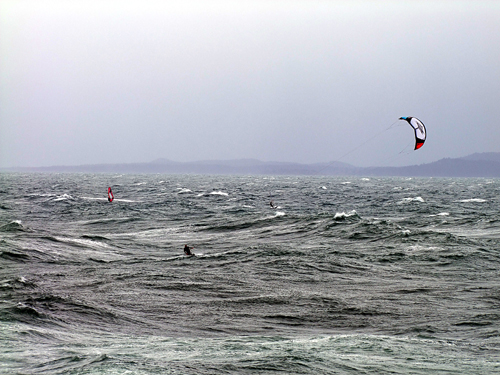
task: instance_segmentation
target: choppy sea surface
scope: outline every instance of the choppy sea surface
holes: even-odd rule
[[[0,374],[487,374],[500,373],[500,179],[383,178],[79,174],[0,174]],[[194,246],[195,257],[184,256],[183,245]],[[115,201],[107,202],[107,186],[113,189]],[[279,208],[270,208],[270,200]]]

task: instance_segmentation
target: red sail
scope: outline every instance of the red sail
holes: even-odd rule
[[[108,186],[108,201],[111,202],[114,200],[114,196],[112,191],[110,186],[109,188]]]

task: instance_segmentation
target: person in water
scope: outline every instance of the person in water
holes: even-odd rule
[[[191,251],[191,249],[194,247],[190,247],[186,244],[184,247],[184,251],[185,255],[194,255]]]
[[[270,203],[270,207],[274,209],[277,208],[274,204],[272,200]]]

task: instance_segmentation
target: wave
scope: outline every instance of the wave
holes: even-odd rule
[[[10,309],[9,313],[3,315],[6,315],[7,320],[18,321],[26,321],[26,318],[37,318],[42,316],[43,314],[33,306],[20,302],[17,305]]]
[[[96,261],[109,262],[126,259],[126,256],[119,249],[121,248],[119,243],[114,243],[106,237],[99,236],[85,235],[78,237],[74,237],[54,235],[46,235],[39,237],[37,248],[28,252],[31,261],[47,263],[70,264],[79,264],[84,263],[88,260]]]
[[[26,231],[26,228],[22,225],[22,221],[20,220],[13,220],[11,222],[0,226],[0,232],[22,232]]]
[[[232,222],[225,221],[220,223],[202,227],[200,230],[205,231],[214,231],[218,232],[221,231],[226,232],[242,230],[247,229],[261,229],[267,227],[269,224],[269,222],[283,217],[286,215],[285,212],[278,211],[272,215],[257,217],[255,217],[249,220],[236,220]]]
[[[108,244],[94,240],[85,238],[73,238],[56,236],[54,237],[55,241],[73,245],[76,246],[97,249],[107,248],[111,247]]]
[[[493,374],[498,372],[498,361],[494,350],[490,355],[487,344],[463,343],[456,339],[438,340],[431,337],[438,329],[429,325],[414,328],[416,333],[421,332],[417,337],[413,337],[407,332],[397,335],[361,333],[332,333],[330,329],[323,333],[304,334],[297,330],[294,334],[288,335],[269,331],[255,335],[227,333],[225,337],[168,337],[157,332],[151,335],[134,333],[100,334],[101,341],[86,335],[70,337],[64,340],[65,344],[44,351],[44,358],[36,358],[30,350],[19,351],[19,357],[31,366],[20,371],[13,369],[9,373],[90,373],[103,374],[128,373],[147,374],[151,373],[200,374],[280,374],[340,374],[449,373],[462,373]],[[206,327],[207,332],[219,335],[226,332]],[[282,314],[286,323],[293,323],[293,316]],[[342,319],[332,313],[332,320],[338,319],[337,325],[342,325]]]
[[[81,199],[88,200],[100,201],[104,201],[108,202],[108,198],[104,197],[87,197],[83,196],[85,197],[81,197]]]
[[[320,335],[299,335],[285,336],[277,334],[247,335],[233,335],[221,338],[168,338],[156,336],[146,337],[127,335],[120,335],[111,343],[98,343],[95,351],[76,345],[71,346],[67,353],[58,356],[47,364],[53,363],[54,367],[42,367],[44,374],[63,369],[70,373],[125,373],[129,372],[150,373],[162,368],[168,368],[170,373],[200,373],[266,374],[277,373],[302,374],[362,374],[419,373],[442,373],[444,368],[445,372],[493,374],[498,368],[496,357],[488,358],[484,355],[475,355],[482,350],[475,345],[465,345],[455,340],[445,341],[431,340],[421,337],[413,338],[402,335],[394,337],[385,335],[353,333],[347,334],[327,334]],[[109,358],[101,354],[107,350],[113,353]],[[77,359],[72,360],[77,352]]]
[[[242,251],[238,250],[231,250],[227,251],[214,253],[210,253],[194,252],[192,256],[184,255],[186,254],[181,254],[162,259],[159,261],[165,262],[176,261],[178,260],[203,259],[224,260],[230,257],[231,259],[239,255],[247,255],[247,252]]]
[[[40,198],[47,198],[43,201],[48,202],[56,202],[72,200],[76,200],[76,198],[69,194],[63,193],[65,194],[47,193],[32,193],[34,194],[29,194],[28,197],[33,199]]]
[[[23,276],[19,276],[12,279],[5,279],[0,281],[0,290],[7,290],[11,291],[23,289],[27,288],[31,288],[36,287],[34,283],[29,281],[24,277]]]
[[[220,191],[214,191],[208,194],[209,195],[213,195],[226,196],[230,195],[228,193]]]
[[[448,212],[442,212],[437,214],[431,215],[429,215],[429,217],[444,216],[448,216],[451,214]]]
[[[68,194],[61,194],[63,195],[56,196],[53,200],[54,202],[68,200],[72,200],[76,199],[72,196]]]
[[[4,250],[0,250],[0,258],[7,260],[16,261],[24,261],[29,259],[28,255],[24,253],[13,251]]]
[[[221,191],[213,191],[209,193],[199,193],[195,196],[197,197],[210,196],[218,196],[225,197],[229,196],[229,193]],[[192,191],[188,189],[187,189],[190,193]],[[180,194],[180,192],[177,193]],[[187,190],[186,192],[188,192]]]
[[[75,196],[68,194],[56,195],[58,194],[30,194],[30,197],[35,197],[33,198],[39,197],[48,198],[43,201],[46,202],[78,202],[82,200],[85,201],[89,201],[104,202],[108,203],[108,198],[106,197],[79,196]],[[127,199],[115,198],[113,202],[138,203],[142,203],[142,201],[138,200]]]
[[[271,220],[277,218],[282,217],[286,215],[286,213],[282,211],[277,211],[272,215],[266,216],[258,220]]]
[[[118,318],[116,314],[112,312],[102,304],[95,305],[90,302],[86,302],[74,299],[69,296],[56,295],[44,292],[39,293],[34,291],[28,296],[6,311],[9,318],[15,320],[25,322],[29,322],[34,318],[57,324],[68,324],[81,327],[86,325],[93,326],[96,324],[109,323],[114,323]]]
[[[404,198],[397,204],[402,204],[414,202],[425,202],[425,201],[422,197],[418,196],[420,197],[412,197]]]
[[[98,368],[102,366],[106,367],[110,366],[110,371],[105,371],[105,373],[112,373],[114,372],[111,367],[115,368],[117,366],[113,363],[112,359],[105,354],[72,355],[68,353],[69,354],[49,361],[38,364],[36,373],[49,373],[53,374],[66,373],[82,373],[88,372],[88,368],[94,367]],[[64,372],[61,372],[62,368]]]
[[[105,224],[122,224],[135,222],[140,221],[144,220],[143,219],[139,217],[124,217],[122,218],[103,218],[94,220],[90,220],[81,222],[83,224],[81,225],[95,226],[93,225],[99,226]]]
[[[352,217],[353,218],[359,218],[359,216],[355,210],[352,210],[347,213],[343,212],[339,212],[335,214],[334,219],[334,220],[339,221],[345,220]]]
[[[98,235],[82,235],[81,238],[84,239],[94,241],[107,241],[111,240],[109,238]]]

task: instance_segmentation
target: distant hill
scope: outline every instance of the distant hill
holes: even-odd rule
[[[499,162],[500,164],[500,153],[488,152],[486,153],[475,153],[465,157],[461,158],[461,159],[465,160],[480,161],[486,161]]]
[[[205,174],[268,175],[310,175],[321,174],[348,175],[353,173],[357,168],[351,165],[339,162],[329,163],[307,164],[284,162],[267,162],[251,159],[227,160],[202,161],[190,162],[178,162],[165,159],[158,159],[148,163],[108,164],[85,165],[75,166],[61,166],[30,168],[20,168],[10,169],[11,171],[38,172],[86,173],[151,173],[174,174]]]
[[[403,176],[442,177],[500,177],[500,153],[487,152],[489,153],[476,153],[460,158],[445,158],[432,163],[402,167],[381,167],[363,168],[363,174],[375,176]]]
[[[381,176],[411,176],[434,177],[500,177],[500,162],[488,160],[460,158],[454,159],[446,158],[432,163],[405,167],[391,167],[365,168],[362,174]]]
[[[224,174],[247,175],[299,175],[386,176],[459,177],[500,177],[500,153],[477,153],[459,158],[445,158],[432,163],[401,167],[376,167],[364,168],[356,167],[346,163],[339,162],[308,164],[281,162],[265,162],[253,159],[223,160],[188,162],[178,162],[165,159],[158,159],[148,163],[110,164],[83,165],[77,166],[60,166],[33,168],[13,168],[3,171],[34,172],[112,173],[150,173],[173,174]]]

